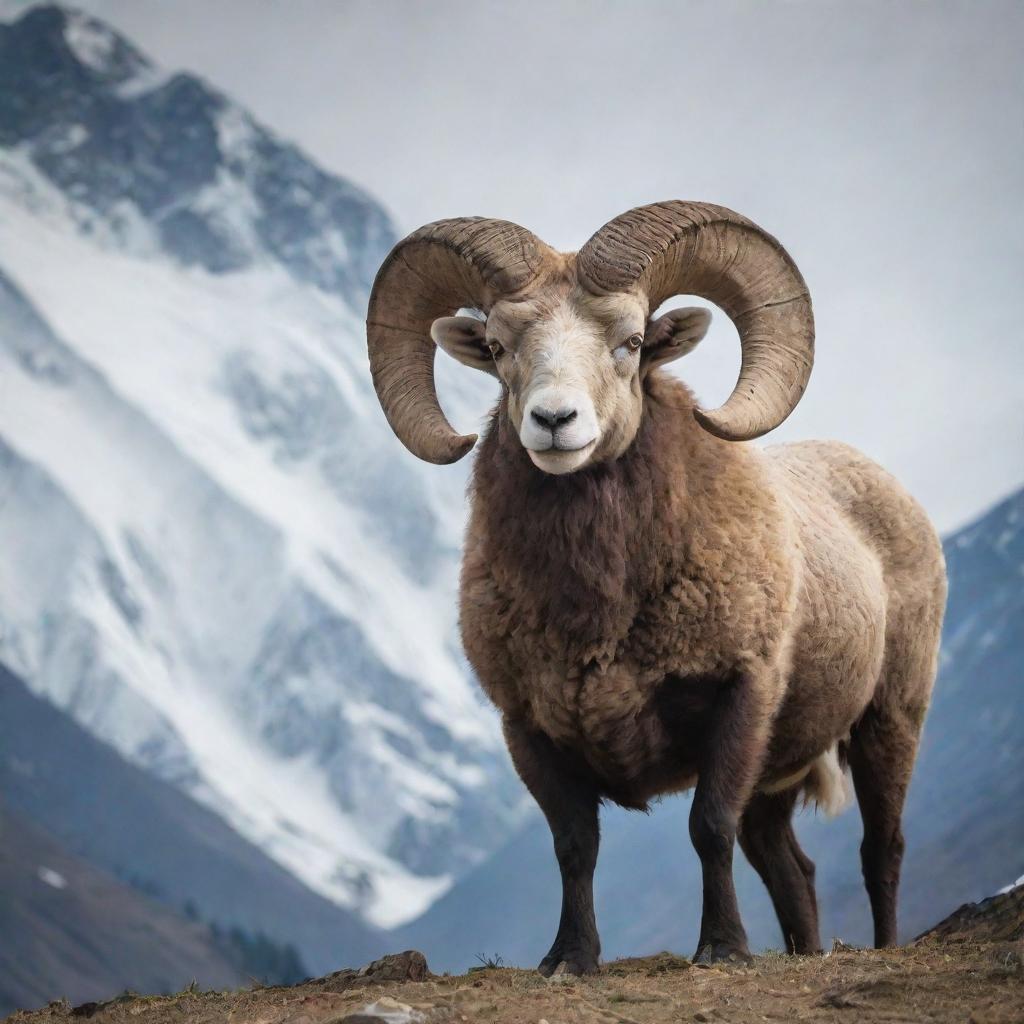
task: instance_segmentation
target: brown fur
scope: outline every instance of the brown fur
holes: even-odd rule
[[[488,695],[502,711],[514,761],[551,822],[570,897],[551,954],[573,971],[594,969],[598,942],[580,922],[592,916],[586,863],[596,854],[596,826],[581,847],[579,824],[602,796],[635,808],[659,794],[697,785],[690,831],[705,868],[705,906],[700,947],[714,956],[746,953],[731,881],[732,842],[738,827],[751,851],[764,849],[754,832],[759,828],[791,852],[751,857],[772,891],[791,949],[817,949],[816,912],[785,894],[809,870],[788,825],[792,802],[782,793],[785,824],[765,812],[740,822],[758,787],[792,773],[849,739],[850,762],[865,823],[864,868],[881,945],[895,939],[895,882],[902,845],[899,817],[932,684],[945,590],[941,548],[924,514],[887,473],[845,445],[814,442],[763,449],[718,440],[696,425],[693,398],[683,385],[655,370],[645,378],[643,414],[636,438],[621,457],[566,476],[547,476],[530,462],[500,402],[476,461],[461,590],[461,625],[466,651]],[[553,778],[560,776],[583,794],[570,809]],[[585,863],[580,875],[565,862]],[[540,749],[547,768],[537,772]]]
[[[666,757],[674,739],[665,729],[653,698],[667,678],[703,680],[754,665],[774,665],[784,653],[771,625],[795,603],[795,579],[785,557],[786,540],[770,489],[759,485],[750,450],[715,439],[695,426],[690,395],[677,383],[653,373],[647,383],[646,414],[633,446],[620,458],[562,478],[541,473],[531,464],[499,407],[476,463],[462,591],[463,638],[470,658],[488,694],[505,713],[524,718],[558,741],[606,764],[607,784],[618,786],[625,803],[637,807],[672,784],[650,773],[668,769],[682,785],[693,780],[692,750],[681,763]],[[706,684],[679,683],[694,704],[708,705]],[[727,514],[737,501],[749,510],[742,523]],[[737,602],[748,610],[733,629]],[[772,567],[772,578],[765,589],[765,555]]]

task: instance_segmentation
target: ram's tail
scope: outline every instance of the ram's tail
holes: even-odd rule
[[[853,794],[851,781],[846,766],[846,748],[844,743],[836,743],[813,762],[808,773],[803,782],[803,797],[805,806],[812,803],[830,817],[837,815],[847,808],[852,801]]]

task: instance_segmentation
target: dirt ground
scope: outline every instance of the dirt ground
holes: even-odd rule
[[[814,1021],[865,1024],[872,1022],[956,1022],[960,1024],[1024,1024],[1024,888],[960,910],[911,946],[882,951],[851,949],[840,944],[823,956],[799,957],[771,954],[757,957],[752,965],[693,966],[687,959],[667,953],[605,964],[598,975],[584,979],[563,976],[547,980],[528,970],[484,968],[459,977],[431,975],[421,954],[409,952],[289,988],[269,988],[230,993],[186,992],[166,997],[143,997],[127,994],[109,1003],[73,1008],[62,1002],[33,1013],[15,1013],[10,1024],[42,1024],[90,1019],[97,1024],[220,1024],[406,1024],[440,1022],[475,1024],[569,1024],[650,1024],[681,1021],[714,1022]]]

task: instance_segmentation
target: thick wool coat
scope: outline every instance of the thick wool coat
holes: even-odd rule
[[[844,740],[870,705],[890,722],[905,723],[906,747],[899,754],[912,760],[934,677],[945,592],[941,546],[923,510],[886,471],[847,445],[827,441],[760,447],[717,439],[697,425],[692,393],[678,380],[657,370],[646,377],[642,424],[631,447],[619,459],[567,476],[548,476],[532,465],[508,419],[503,398],[494,411],[474,467],[461,588],[461,626],[465,649],[485,691],[510,723],[540,730],[576,759],[580,771],[596,779],[603,795],[628,807],[643,807],[653,796],[693,786],[707,721],[723,689],[741,683],[760,694],[750,736],[771,736],[756,782],[763,789],[806,777],[812,763]]]

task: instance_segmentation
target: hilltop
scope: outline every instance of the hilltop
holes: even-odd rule
[[[591,1021],[653,1024],[670,1021],[726,1021],[741,1024],[771,1020],[873,1022],[906,1020],[982,1024],[1010,1024],[1024,1020],[1024,885],[959,910],[909,946],[883,951],[855,949],[838,942],[823,956],[795,957],[774,953],[756,957],[751,965],[698,966],[670,953],[610,962],[593,978],[556,977],[547,981],[534,972],[489,965],[460,976],[432,976],[422,955],[412,951],[378,960],[361,971],[346,970],[298,985],[230,993],[188,991],[169,997],[141,997],[128,994],[110,1003],[73,1008],[61,1001],[37,1013],[15,1013],[9,1024],[39,1024],[89,1018],[100,1024],[157,1024],[185,1020],[193,1024],[353,1024],[455,1021],[506,1024],[522,1021]]]

